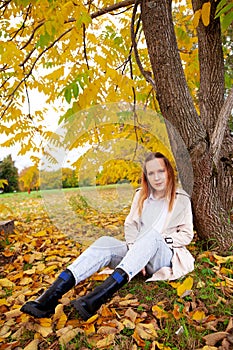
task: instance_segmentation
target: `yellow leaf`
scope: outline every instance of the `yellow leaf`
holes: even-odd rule
[[[34,237],[43,237],[47,235],[47,232],[44,230],[33,234]]]
[[[209,25],[210,21],[210,15],[211,3],[209,2],[207,2],[203,4],[201,12],[202,20],[204,25],[207,26]]]
[[[113,315],[112,311],[105,305],[103,305],[101,309],[101,316],[104,317],[112,317]]]
[[[10,288],[14,288],[15,286],[15,284],[8,279],[7,278],[4,278],[0,279],[0,286],[3,287]]]
[[[191,277],[187,277],[184,281],[179,287],[178,285],[177,291],[177,295],[181,297],[185,292],[191,290],[193,285],[193,278]]]
[[[3,299],[0,299],[0,306],[4,305],[8,305],[7,301],[4,297]]]
[[[92,324],[88,324],[86,328],[85,329],[85,333],[86,335],[90,335],[95,333],[95,327],[93,323]]]
[[[7,211],[8,211],[12,214],[13,214],[12,210],[7,206],[3,204],[0,204],[0,212]]]
[[[177,289],[178,287],[178,285],[179,287],[181,283],[179,282],[175,282],[173,281],[168,283],[174,288]]]
[[[21,281],[20,279],[19,285],[27,285],[33,282],[33,279],[28,277],[24,277]]]
[[[152,350],[159,348],[157,349],[164,350],[171,350],[171,348],[166,346],[163,345],[165,344],[162,344],[156,341],[155,340],[152,344],[152,348],[150,349],[154,349]]]
[[[198,310],[197,311],[196,310],[192,316],[192,319],[196,321],[202,321],[206,316],[204,312],[205,311]]]
[[[228,269],[224,267],[223,266],[220,270],[221,273],[227,275],[228,274],[232,274],[233,276],[233,269]]]
[[[87,320],[86,322],[87,324],[90,323],[94,322],[99,316],[97,315],[99,314],[96,314],[94,315]]]
[[[138,299],[131,299],[127,300],[123,300],[119,302],[119,305],[124,306],[131,306],[135,305],[135,306],[139,304]]]
[[[221,264],[225,263],[229,261],[229,262],[233,262],[233,255],[224,257],[220,256],[216,254],[214,254],[214,258],[217,260],[217,264]]]
[[[52,323],[52,320],[48,318],[41,318],[40,317],[39,322],[42,327],[51,327]]]
[[[162,309],[162,308],[157,305],[153,305],[155,306],[152,306],[152,310],[155,317],[159,319],[164,318],[168,318],[169,316],[167,312]]]
[[[41,335],[46,338],[47,336],[53,332],[53,330],[51,326],[47,327],[42,326],[38,324],[35,324],[34,327],[35,330]]]
[[[193,22],[194,28],[198,28],[196,27],[198,26],[201,15],[201,9],[200,9],[196,11],[195,10],[194,19],[193,17]]]
[[[57,269],[58,266],[56,265],[52,265],[44,269],[43,273],[46,274],[50,274],[50,272],[55,271],[53,270]]]

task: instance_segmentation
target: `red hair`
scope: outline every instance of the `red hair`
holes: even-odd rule
[[[143,167],[143,169],[141,181],[142,188],[141,188],[138,206],[139,215],[141,215],[144,201],[150,194],[150,185],[148,182],[147,178],[146,163],[151,160],[158,158],[159,159],[163,159],[167,171],[168,177],[168,181],[165,196],[168,199],[169,203],[169,208],[168,206],[169,211],[171,211],[173,207],[174,202],[176,193],[176,184],[175,173],[173,168],[170,162],[166,156],[159,152],[154,152],[156,153],[150,153],[146,158]]]

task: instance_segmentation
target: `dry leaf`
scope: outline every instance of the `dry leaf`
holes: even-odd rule
[[[11,333],[10,326],[8,326],[4,325],[0,330],[0,336],[1,338],[5,338],[9,337]]]
[[[99,340],[96,344],[96,348],[105,348],[109,346],[114,344],[114,340],[115,338],[114,334],[111,334],[109,335],[103,339]]]
[[[119,331],[116,328],[108,326],[102,326],[97,330],[97,334],[107,335],[111,334],[115,334]]]
[[[217,342],[225,338],[226,338],[226,337],[228,333],[226,332],[215,332],[217,333],[212,333],[205,336],[202,338],[205,340],[206,344],[210,346],[214,346]]]
[[[1,278],[0,281],[0,285],[1,287],[10,288],[14,288],[15,286],[15,284],[13,282],[6,278]]]
[[[87,324],[84,331],[87,336],[95,333],[95,326],[92,322],[92,324]]]
[[[24,349],[25,350],[36,350],[38,349],[39,341],[40,343],[39,339],[35,339],[31,341]]]
[[[70,329],[64,333],[64,334],[60,336],[59,341],[62,345],[65,345],[70,342],[73,338],[75,338],[76,335],[80,333],[80,329],[78,328],[74,328],[76,329]],[[83,332],[82,330],[81,332]]]
[[[130,299],[128,300],[124,300],[119,302],[119,305],[122,306],[134,305],[135,306],[139,305],[138,299]]]
[[[136,322],[135,321],[138,316],[138,315],[132,308],[128,308],[126,312],[125,313],[125,317],[128,317],[132,322]]]
[[[102,305],[100,312],[102,317],[112,317],[113,315],[112,311],[105,305]]]
[[[122,322],[122,323],[126,328],[131,329],[135,329],[135,323],[128,319],[124,319]]]
[[[138,323],[136,326],[135,332],[139,335],[140,338],[147,340],[154,340],[152,339],[157,338],[157,333],[152,324],[146,324]]]
[[[28,284],[33,283],[33,279],[28,277],[24,277],[24,278],[20,280],[19,285],[25,286],[23,285],[30,285]]]
[[[53,330],[51,326],[50,327],[42,326],[39,324],[34,324],[33,330],[34,329],[36,331],[45,338],[50,334],[54,331]]]
[[[20,310],[21,309],[15,309],[10,311],[9,311],[5,313],[6,320],[9,320],[11,318],[17,317],[23,314],[22,313]]]

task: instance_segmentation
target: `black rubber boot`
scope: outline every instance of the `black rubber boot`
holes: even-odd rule
[[[71,302],[71,303],[75,308],[79,314],[85,321],[95,314],[102,304],[104,304],[108,299],[112,297],[115,292],[119,290],[122,286],[128,282],[128,277],[127,273],[120,269],[116,269],[111,276],[108,277],[101,285],[97,287],[91,292],[87,295]]]
[[[55,313],[55,308],[58,304],[58,300],[75,285],[75,278],[70,270],[66,269],[67,270],[63,271],[50,287],[37,299],[34,301],[30,301],[26,303],[19,309],[23,312],[33,316],[37,318],[47,318]]]

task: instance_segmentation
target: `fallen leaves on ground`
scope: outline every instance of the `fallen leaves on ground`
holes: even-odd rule
[[[69,238],[54,227],[41,209],[37,216],[31,211],[31,220],[26,220],[24,215],[16,219],[14,233],[8,235],[7,240],[2,246],[2,250],[0,278],[0,350],[71,349],[125,349],[134,350],[138,349],[153,350],[193,349],[198,350],[231,350],[233,346],[233,303],[232,299],[233,281],[233,256],[223,257],[215,252],[207,251],[199,253],[194,244],[190,248],[196,257],[197,265],[195,271],[181,280],[173,282],[155,282],[147,284],[142,276],[137,276],[108,302],[100,308],[96,315],[84,322],[70,305],[71,300],[91,290],[96,283],[100,283],[108,276],[96,274],[84,281],[64,295],[53,316],[49,319],[35,319],[19,311],[21,307],[27,300],[35,300],[55,279],[86,247],[75,240]],[[101,219],[101,223],[95,226],[99,234],[111,233],[111,229],[115,232],[117,227],[121,230],[122,222],[122,216],[117,222],[115,214],[113,223],[110,216]],[[30,206],[36,205],[38,211],[38,203],[31,201]],[[103,231],[104,225],[107,231]]]

